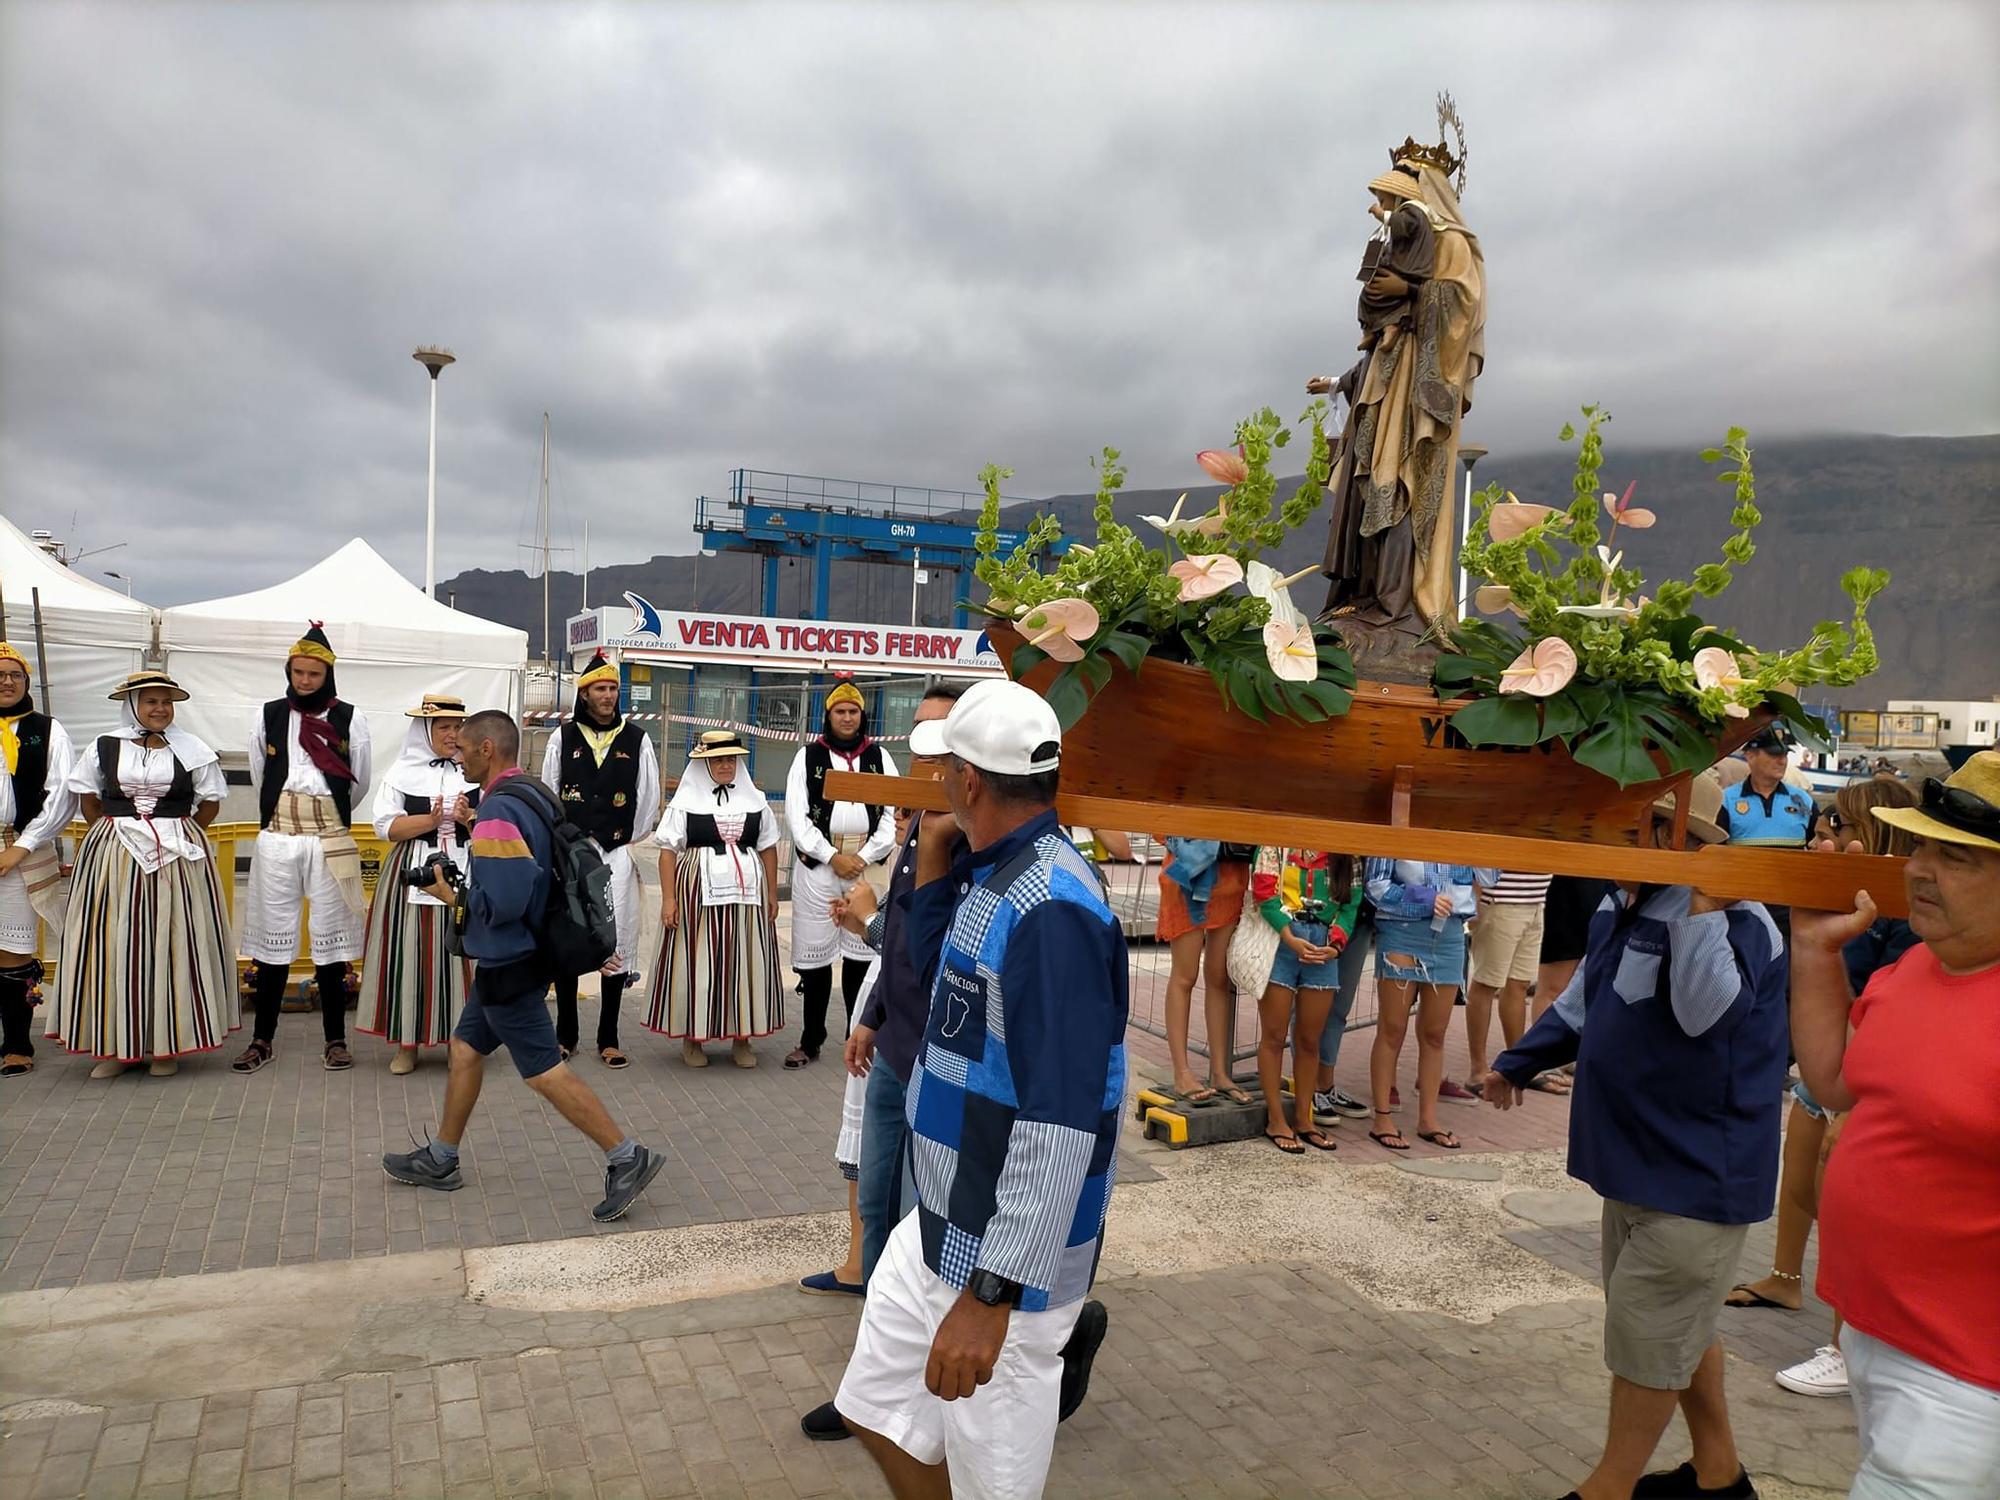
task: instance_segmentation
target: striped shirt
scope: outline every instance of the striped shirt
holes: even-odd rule
[[[1549,875],[1512,871],[1500,871],[1497,883],[1481,889],[1481,899],[1498,904],[1524,904],[1539,905],[1544,902],[1553,877]]]
[[[1080,1301],[1094,1279],[1113,1180],[1125,1078],[1128,960],[1120,923],[1103,901],[1094,871],[1062,834],[1050,810],[983,850],[960,856],[950,876],[912,891],[907,925],[911,959],[930,982],[930,1013],[905,1103],[925,1264],[948,1285],[961,1290],[977,1268],[1021,1285],[1020,1308],[1033,1312]]]
[[[518,802],[534,795],[533,791],[504,791],[521,772],[510,768],[486,790],[472,831],[469,875],[464,899],[467,913],[463,944],[466,956],[483,966],[492,967],[532,957],[539,948],[538,924],[547,899],[553,861],[553,842],[549,824],[535,810],[518,807]]]

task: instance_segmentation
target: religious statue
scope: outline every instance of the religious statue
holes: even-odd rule
[[[1390,152],[1392,169],[1369,184],[1377,226],[1359,268],[1360,359],[1345,375],[1312,379],[1308,392],[1345,396],[1349,406],[1341,435],[1332,445],[1330,537],[1322,570],[1332,582],[1322,617],[1338,625],[1364,675],[1428,681],[1429,665],[1419,648],[1455,616],[1455,475],[1461,428],[1483,360],[1485,281],[1482,250],[1458,206],[1465,179],[1464,131],[1448,94],[1439,98],[1440,142],[1423,146],[1410,139]]]

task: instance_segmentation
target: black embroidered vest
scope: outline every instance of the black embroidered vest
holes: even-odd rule
[[[822,737],[813,741],[806,748],[806,784],[808,803],[808,821],[832,842],[831,823],[833,807],[824,790],[825,777],[832,766],[833,752]],[[882,774],[884,769],[883,753],[879,744],[871,742],[860,752],[856,769],[863,774]],[[866,809],[871,833],[880,820],[884,807],[868,804]],[[798,858],[809,868],[818,868],[821,862],[801,853]]]
[[[96,742],[99,771],[99,800],[106,817],[140,817],[135,800],[125,793],[119,778],[119,764],[123,740],[113,736],[102,736]],[[150,816],[156,819],[191,817],[195,811],[196,803],[192,774],[175,755],[173,777],[169,788],[161,798]]]
[[[565,821],[592,837],[607,851],[629,843],[633,833],[641,756],[652,754],[650,742],[642,728],[628,721],[618,730],[601,767],[575,720],[563,725],[560,736],[560,795]]]
[[[17,719],[16,728],[19,744],[16,767],[12,777],[15,806],[13,827],[17,833],[27,828],[45,807],[51,720],[48,715],[30,711]]]
[[[263,729],[265,761],[259,795],[261,827],[269,827],[289,772],[289,719],[293,710],[289,700],[282,698],[264,704]],[[355,711],[353,705],[336,699],[325,716],[338,735],[337,750],[344,764],[352,766],[351,727]],[[328,778],[330,794],[344,824],[352,821],[353,782]]]
[[[690,813],[687,818],[686,838],[689,851],[697,849],[724,850],[727,846],[721,835],[714,815]],[[739,850],[755,854],[761,828],[762,810],[753,810],[745,815],[744,825],[737,844]]]

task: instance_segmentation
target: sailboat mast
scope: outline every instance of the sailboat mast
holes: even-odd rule
[[[549,415],[544,411],[543,420],[540,502],[541,548],[543,567],[543,639],[545,668],[552,664],[550,629],[550,487],[549,472],[550,454]]]

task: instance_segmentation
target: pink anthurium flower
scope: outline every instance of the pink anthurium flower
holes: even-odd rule
[[[1605,491],[1602,498],[1604,507],[1618,525],[1634,529],[1646,529],[1655,525],[1657,518],[1655,513],[1645,508],[1634,507],[1630,504],[1637,482],[1633,480],[1621,497]]]
[[[1085,600],[1076,598],[1055,599],[1032,608],[1023,615],[1021,622],[1028,644],[1038,647],[1053,659],[1066,662],[1078,661],[1084,656],[1083,644],[1099,629],[1100,619],[1097,609]]]
[[[1504,585],[1486,584],[1474,592],[1474,605],[1483,613],[1496,614],[1506,610],[1519,616],[1521,612],[1513,602],[1511,589]]]
[[[1211,478],[1222,484],[1233,486],[1241,484],[1248,476],[1247,460],[1240,451],[1220,450],[1203,450],[1196,455],[1196,462]]]
[[[1234,557],[1226,553],[1214,553],[1189,557],[1173,564],[1168,570],[1170,575],[1181,580],[1180,603],[1190,603],[1219,594],[1231,586],[1244,580],[1244,569]]]
[[[1275,618],[1266,624],[1263,633],[1268,661],[1274,674],[1282,680],[1302,682],[1315,680],[1318,672],[1318,651],[1309,621],[1284,621]]]
[[[1547,697],[1559,691],[1573,679],[1578,665],[1574,649],[1561,637],[1546,637],[1525,650],[1501,675],[1500,692],[1516,692],[1538,697]]]
[[[1512,492],[1506,492],[1506,503],[1493,506],[1489,513],[1487,522],[1489,538],[1496,543],[1514,540],[1535,526],[1544,523],[1559,514],[1553,507],[1520,502]]]

